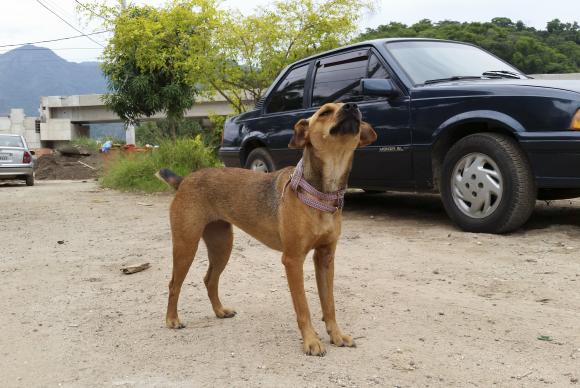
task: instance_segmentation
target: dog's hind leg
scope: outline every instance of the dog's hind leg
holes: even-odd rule
[[[316,248],[313,259],[314,259],[316,279],[323,315],[327,331],[333,344],[337,346],[355,347],[355,343],[352,337],[342,333],[336,321],[334,295],[333,289],[334,271],[334,259],[336,244],[332,245]]]
[[[186,327],[179,321],[177,309],[178,301],[182,285],[185,278],[194,259],[203,229],[195,230],[179,228],[179,232],[175,232],[176,228],[172,228],[173,232],[173,267],[172,278],[169,284],[169,294],[166,321],[167,328],[180,329]]]
[[[219,298],[219,279],[228,262],[232,250],[233,242],[233,229],[231,224],[224,221],[215,221],[207,225],[203,233],[203,238],[207,247],[209,265],[208,270],[204,278],[204,282],[206,286],[208,295],[214,311],[218,318],[232,318],[236,313],[233,309],[224,307]]]

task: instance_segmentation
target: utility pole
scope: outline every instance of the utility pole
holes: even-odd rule
[[[126,130],[126,144],[135,144],[136,142],[135,132],[135,128],[133,124],[128,124]],[[126,4],[126,0],[122,0],[121,3],[121,8],[122,10],[126,9],[127,5]]]

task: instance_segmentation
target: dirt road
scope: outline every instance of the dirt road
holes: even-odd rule
[[[534,217],[522,231],[506,237],[460,233],[448,222],[437,196],[401,194],[374,195],[354,194],[348,196],[342,239],[338,248],[335,286],[339,320],[345,332],[353,334],[359,347],[352,349],[331,347],[324,358],[304,356],[279,255],[236,230],[235,250],[222,279],[222,300],[239,312],[234,319],[221,320],[214,318],[202,280],[208,262],[205,247],[201,248],[184,286],[180,307],[182,320],[189,326],[178,332],[163,327],[171,251],[168,217],[169,195],[146,196],[99,190],[95,183],[44,181],[33,187],[0,184],[0,387],[65,386],[151,386],[155,387],[230,386],[297,387],[360,386],[402,387],[433,386],[575,386],[580,376],[580,202],[563,201],[538,205]],[[318,332],[324,334],[311,260],[307,260],[306,277],[308,296]],[[151,269],[129,276],[120,274],[122,264],[151,262]]]

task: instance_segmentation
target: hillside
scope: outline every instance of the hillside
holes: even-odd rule
[[[99,68],[97,62],[87,62],[81,63],[69,62],[57,55],[52,50],[31,45],[25,45],[0,55],[0,116],[6,114],[10,108],[23,108],[28,116],[38,116],[39,97],[49,95],[64,95],[102,93],[106,92],[106,81]]]

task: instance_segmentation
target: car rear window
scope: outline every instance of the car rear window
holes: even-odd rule
[[[304,65],[299,67],[292,69],[278,86],[274,92],[272,93],[268,103],[266,111],[270,113],[295,110],[303,108],[303,99],[305,82],[309,65]]]
[[[20,137],[16,136],[0,136],[0,146],[7,147],[23,147],[22,139]]]
[[[318,65],[313,88],[312,103],[313,106],[319,106],[325,103],[335,101],[357,101],[362,99],[359,86],[361,79],[366,77],[368,60],[368,50],[333,56],[323,60]]]

